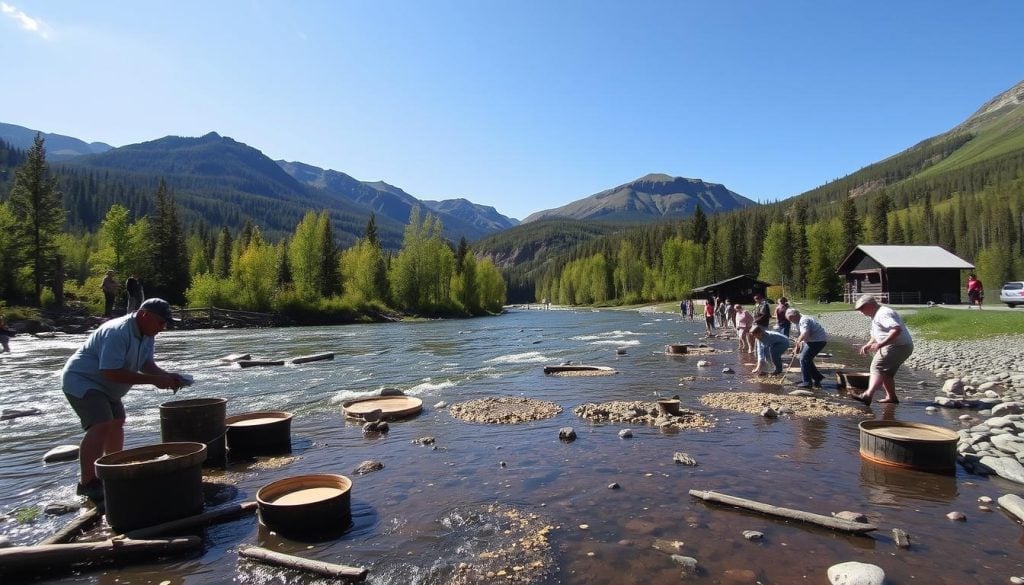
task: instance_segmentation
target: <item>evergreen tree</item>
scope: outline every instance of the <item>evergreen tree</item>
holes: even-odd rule
[[[317,228],[319,234],[320,272],[319,292],[322,297],[328,298],[340,292],[341,286],[338,269],[338,249],[334,237],[329,213],[324,209],[319,217]]]
[[[461,237],[455,252],[455,262],[456,260],[455,270],[457,275],[461,275],[463,270],[463,260],[469,252],[469,246],[464,236]]]
[[[854,250],[854,248],[862,243],[861,241],[863,232],[861,223],[857,213],[856,205],[854,199],[847,194],[843,201],[841,214],[842,232],[843,238],[842,245],[844,257]]]
[[[214,275],[220,278],[227,278],[231,271],[233,240],[229,229],[226,226],[221,228],[215,247],[213,267]]]
[[[8,200],[9,209],[15,219],[14,231],[15,247],[3,253],[29,259],[34,288],[34,300],[37,306],[41,304],[43,283],[53,273],[56,254],[56,239],[63,225],[65,214],[62,197],[56,178],[50,175],[45,153],[44,140],[38,132],[23,165],[16,169],[14,182]]]
[[[699,202],[695,207],[693,215],[691,219],[692,240],[701,245],[706,244],[709,238],[709,231],[707,218]]]
[[[870,239],[873,244],[881,244],[883,245],[888,243],[888,215],[891,210],[891,201],[887,193],[883,192],[875,198],[872,205],[871,224],[871,232]]]
[[[278,243],[278,267],[276,281],[277,287],[284,287],[292,284],[292,276],[288,253],[288,240],[285,239]]]
[[[806,204],[802,199],[793,204],[793,230],[791,235],[793,244],[793,291],[798,296],[802,296],[805,291],[810,263],[810,255],[807,237],[807,209]]]
[[[161,178],[156,194],[156,212],[153,221],[154,248],[153,252],[152,265],[157,268],[153,278],[153,290],[147,291],[150,296],[159,296],[174,304],[183,304],[185,300],[185,292],[190,284],[189,262],[182,229],[178,220],[174,196],[169,191],[164,180]]]
[[[372,212],[367,222],[364,239],[372,245],[378,247],[380,246],[378,233],[375,220],[375,213]]]

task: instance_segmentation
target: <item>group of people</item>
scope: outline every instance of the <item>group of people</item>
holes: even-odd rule
[[[113,314],[113,309],[118,293],[122,287],[116,280],[114,270],[107,270],[104,278],[101,284],[101,289],[104,295],[105,302],[103,316],[110,318]],[[132,312],[138,309],[142,304],[144,297],[144,292],[141,281],[133,271],[125,282],[124,287],[127,296],[126,305],[126,313]]]
[[[754,294],[754,307],[748,311],[741,305],[713,296],[706,301],[704,311],[707,336],[713,335],[718,327],[729,327],[736,330],[740,352],[757,354],[757,363],[751,373],[777,375],[783,373],[782,355],[793,345],[794,356],[799,356],[801,380],[795,385],[799,388],[820,388],[824,377],[816,367],[814,359],[827,345],[827,334],[823,326],[815,319],[790,306],[787,297],[779,297],[775,311],[776,330],[770,328],[772,310],[763,295]],[[862,295],[855,304],[854,309],[871,319],[871,340],[859,348],[862,355],[873,354],[867,391],[851,396],[867,405],[879,390],[885,393],[879,403],[899,403],[895,390],[895,374],[913,351],[913,339],[898,313],[890,307],[882,306],[873,295]],[[982,290],[980,282],[972,274],[968,283],[970,296],[971,280],[977,281],[977,290]],[[796,340],[791,340],[792,326],[796,326]],[[980,299],[972,298],[972,304],[980,304]]]

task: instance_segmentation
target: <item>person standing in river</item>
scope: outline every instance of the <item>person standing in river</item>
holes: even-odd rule
[[[753,374],[764,374],[769,363],[773,366],[773,370],[768,374],[778,375],[783,373],[782,355],[790,346],[791,340],[787,337],[758,325],[754,325],[750,330],[750,334],[757,342],[757,354],[758,358],[756,367],[752,370]]]
[[[870,405],[874,393],[882,388],[886,396],[878,403],[899,403],[895,390],[895,376],[899,368],[913,352],[914,346],[910,333],[899,314],[890,307],[880,305],[873,295],[862,295],[855,303],[855,310],[872,319],[871,326],[871,340],[860,348],[860,354],[874,353],[871,363],[868,389],[862,394],[851,395],[866,405]]]
[[[0,354],[5,352],[10,353],[9,340],[10,337],[16,335],[15,331],[8,329],[6,323],[4,315],[0,315]]]
[[[824,377],[818,370],[813,360],[815,356],[823,350],[827,343],[827,335],[824,329],[816,319],[808,316],[803,316],[797,309],[791,308],[786,311],[785,316],[788,323],[796,324],[798,328],[798,337],[794,348],[794,352],[799,352],[800,358],[801,382],[795,385],[800,388],[820,388]]]
[[[141,306],[143,299],[143,291],[141,283],[137,276],[137,272],[132,271],[125,284],[125,288],[127,295],[127,312],[132,312],[136,310]]]
[[[112,270],[107,270],[104,278],[101,284],[101,289],[103,293],[105,302],[103,317],[111,317],[114,304],[115,298],[120,286],[114,278],[115,272]]]
[[[158,298],[151,298],[142,303],[137,311],[106,322],[89,335],[85,342],[66,362],[61,373],[62,390],[86,432],[80,446],[80,480],[76,492],[98,502],[103,499],[102,481],[96,476],[95,461],[103,455],[123,450],[125,411],[122,399],[135,384],[150,384],[161,389],[177,390],[189,382],[181,374],[166,372],[154,362],[154,337],[175,320],[168,302]]]
[[[775,312],[777,323],[778,331],[784,335],[789,336],[791,328],[791,322],[786,318],[786,314],[790,307],[788,298],[783,296],[778,298]]]

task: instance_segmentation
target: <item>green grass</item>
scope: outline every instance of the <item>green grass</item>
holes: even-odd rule
[[[936,308],[932,309],[921,309],[912,314],[903,315],[905,321],[915,334],[927,339],[950,340],[963,340],[980,339],[1004,335],[1014,335],[1024,331],[1024,311],[992,311],[962,310]]]

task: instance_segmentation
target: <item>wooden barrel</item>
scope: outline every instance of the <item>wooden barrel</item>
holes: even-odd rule
[[[167,402],[160,405],[160,417],[161,439],[164,443],[175,442],[197,442],[206,444],[208,450],[206,459],[207,465],[222,467],[225,463],[226,443],[225,439],[226,399],[220,398],[200,398]]]
[[[674,416],[680,416],[680,400],[676,399],[657,399],[657,405],[660,411],[664,414]]]
[[[299,540],[316,540],[339,535],[351,526],[351,480],[344,476],[332,474],[311,474],[282,479],[266,485],[257,492],[260,522],[280,535]]]
[[[232,453],[239,452],[251,454],[288,451],[291,447],[290,425],[294,414],[284,411],[259,411],[229,416],[224,419],[227,427],[227,447]]]
[[[107,521],[113,530],[120,533],[171,521],[201,513],[204,505],[202,485],[202,464],[207,454],[206,444],[193,442],[164,443],[120,451],[100,457],[95,464],[97,475],[103,481]]]
[[[890,421],[869,420],[860,422],[860,455],[867,460],[882,464],[927,471],[946,472],[955,470],[956,460],[956,447],[959,437],[957,433],[948,429],[927,424]]]

